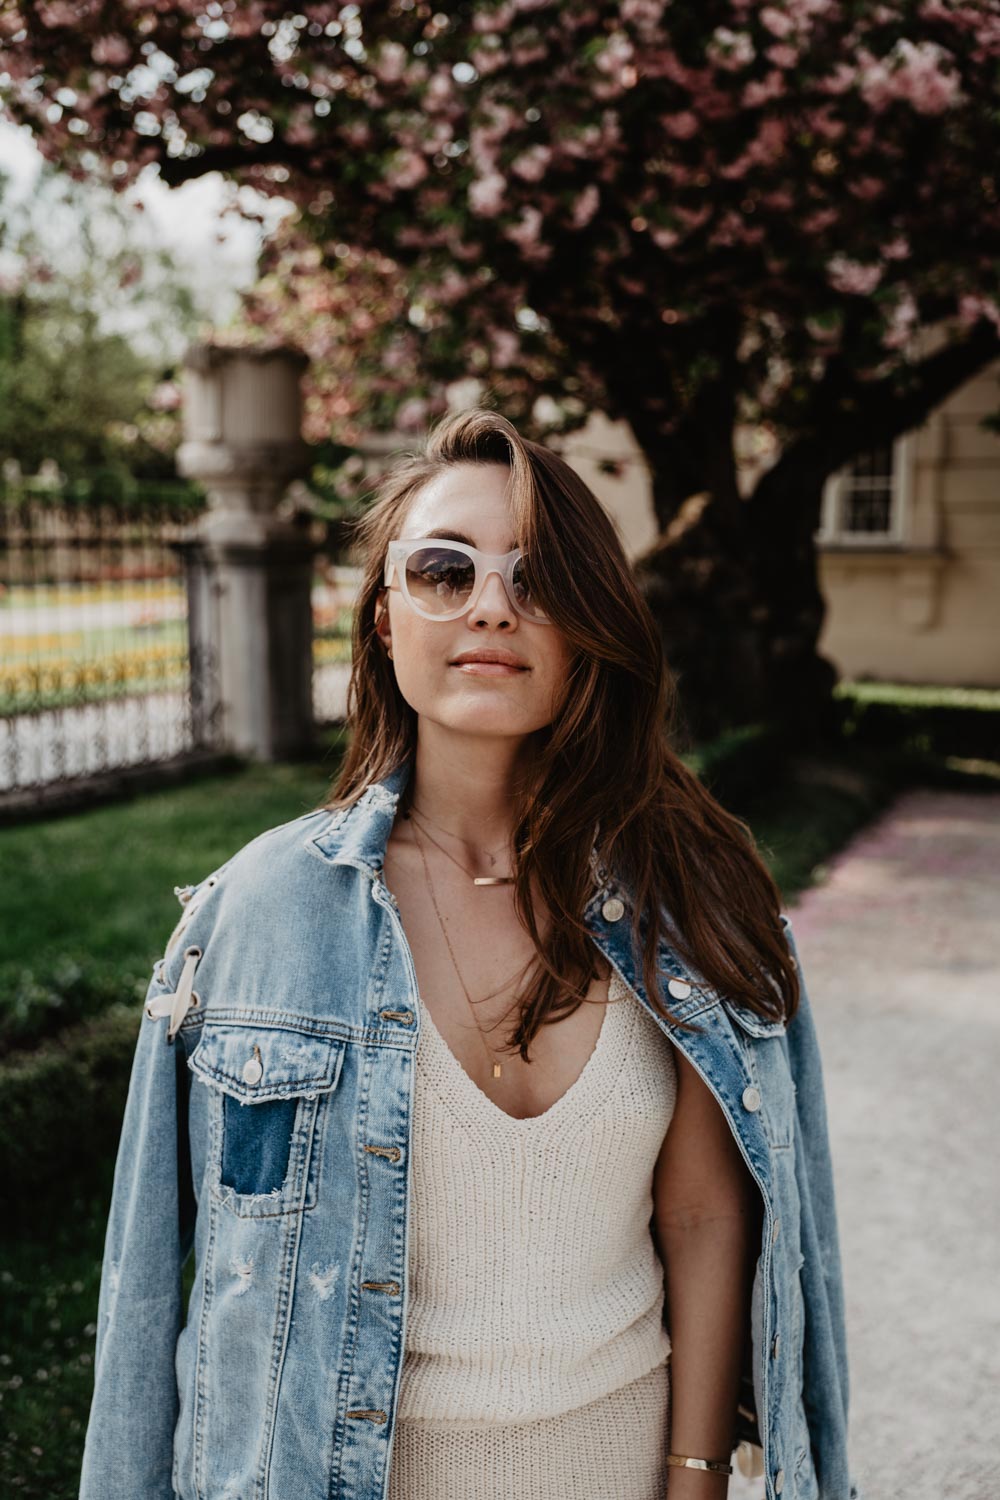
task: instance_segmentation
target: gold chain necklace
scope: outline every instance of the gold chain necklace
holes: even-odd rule
[[[486,1039],[478,1020],[475,1007],[457,962],[440,909],[437,902],[424,849],[419,840],[415,839],[423,862],[429,893],[457,975],[468,1002],[475,1025],[491,1060],[493,1078],[502,1077],[502,1066]]]
[[[412,804],[409,811],[414,812],[427,823],[455,839],[459,840],[460,836],[455,834]],[[481,852],[490,858],[491,864],[495,864],[497,854],[507,851],[507,841],[495,851],[486,849]]]
[[[466,879],[472,879],[472,885],[514,885],[514,874],[469,874],[462,862],[433,835],[424,828],[424,835],[444,853],[447,853],[449,859],[465,874]],[[418,822],[417,810],[412,806],[408,812],[402,815],[413,821],[415,826]],[[425,815],[420,812],[420,818]]]

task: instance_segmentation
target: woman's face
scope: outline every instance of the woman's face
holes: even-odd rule
[[[523,737],[551,722],[572,661],[572,649],[556,625],[529,620],[514,609],[500,574],[490,572],[473,607],[462,616],[441,622],[416,614],[402,594],[396,574],[391,589],[381,591],[376,609],[377,632],[393,652],[392,660],[400,693],[417,714],[444,727],[468,734]],[[421,537],[445,529],[482,551],[503,555],[514,548],[507,493],[510,472],[505,464],[456,464],[439,475],[414,497],[398,530],[399,538]],[[457,655],[479,647],[502,648],[517,655],[526,670],[489,675],[453,663]]]

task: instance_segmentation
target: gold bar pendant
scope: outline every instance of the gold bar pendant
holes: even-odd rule
[[[501,1077],[501,1064],[497,1063],[494,1063],[493,1068],[493,1077],[497,1078]]]
[[[474,877],[473,883],[477,886],[493,886],[514,883],[513,877]]]

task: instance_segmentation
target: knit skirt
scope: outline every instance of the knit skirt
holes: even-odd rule
[[[612,1495],[628,1496],[630,1500],[661,1500],[667,1489],[669,1438],[670,1370],[669,1359],[641,1377],[603,1397],[562,1414],[533,1421],[494,1424],[484,1421],[405,1420],[397,1423],[390,1456],[388,1500],[507,1500],[605,1500]]]

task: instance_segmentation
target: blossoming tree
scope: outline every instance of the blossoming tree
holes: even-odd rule
[[[257,313],[295,330],[318,364],[311,420],[343,441],[371,423],[419,426],[443,406],[445,383],[480,375],[500,407],[535,436],[580,425],[594,408],[628,422],[649,464],[662,540],[641,567],[695,729],[767,715],[814,713],[828,703],[833,671],[815,650],[823,616],[813,541],[824,479],[854,456],[915,426],[954,389],[1000,354],[997,73],[1000,62],[1000,0],[706,0],[698,7],[662,0],[472,0],[440,11],[422,0],[289,6],[268,0],[41,0],[7,6],[0,16],[8,108],[33,127],[46,154],[84,172],[101,160],[122,184],[152,162],[170,184],[216,170],[299,208],[257,297]],[[734,435],[750,422],[771,436],[774,460],[741,498]]]

